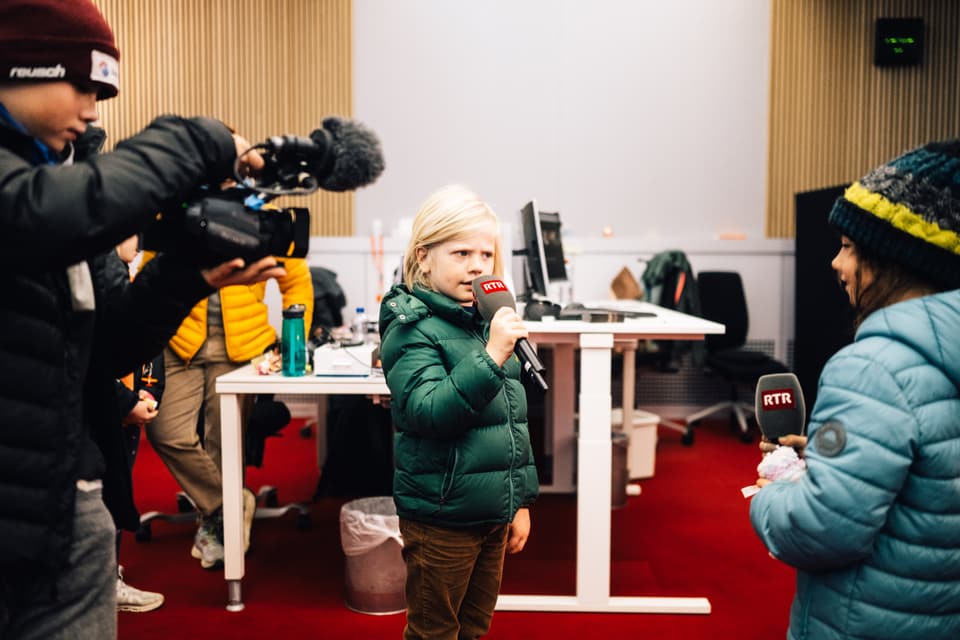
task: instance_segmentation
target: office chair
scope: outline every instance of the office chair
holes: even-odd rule
[[[705,417],[726,409],[730,411],[731,427],[739,427],[742,441],[748,442],[752,440],[747,421],[754,413],[753,391],[758,378],[763,375],[789,371],[784,364],[762,353],[744,349],[749,323],[748,310],[741,277],[738,272],[705,271],[698,274],[698,282],[701,315],[705,318],[725,325],[727,331],[720,335],[708,335],[705,340],[706,350],[705,368],[708,374],[717,375],[728,382],[730,389],[730,400],[712,405],[687,417],[687,425],[693,425]],[[741,386],[750,386],[751,394],[748,402],[739,400],[738,391]]]
[[[291,417],[289,409],[281,402],[275,401],[272,395],[263,395],[256,398],[249,415],[243,441],[245,465],[258,467],[262,465],[266,438],[274,435],[290,423]],[[311,524],[308,504],[293,502],[280,505],[276,487],[269,485],[262,485],[255,495],[257,504],[254,519],[278,518],[294,510],[297,514],[297,529],[309,529]],[[176,496],[177,511],[173,513],[151,511],[141,514],[139,527],[135,535],[136,540],[144,542],[152,539],[152,521],[157,520],[173,523],[198,523],[200,512],[193,500],[184,491],[177,491]],[[204,413],[201,407],[198,419],[197,431],[203,435]],[[309,436],[308,426],[300,431],[302,437]]]

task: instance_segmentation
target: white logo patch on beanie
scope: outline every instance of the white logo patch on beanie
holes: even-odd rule
[[[91,68],[90,79],[96,82],[108,84],[119,90],[119,70],[118,61],[113,56],[95,49],[91,49]]]

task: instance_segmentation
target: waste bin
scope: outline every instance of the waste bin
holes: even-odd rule
[[[404,612],[406,608],[404,589],[406,574],[405,565],[401,555],[402,542],[396,510],[392,497],[372,497],[353,500],[341,506],[340,519],[341,544],[345,555],[345,600],[348,608],[361,613],[383,615]]]
[[[619,431],[613,431],[611,435],[612,446],[611,461],[611,508],[620,508],[626,506],[627,502],[626,487],[629,479],[627,468],[627,455],[629,443],[629,435]]]
[[[660,420],[660,415],[638,409],[633,409],[631,425],[623,425],[623,411],[619,407],[612,411],[612,423],[617,428],[622,427],[624,433],[628,434],[629,442],[627,459],[628,479],[641,479],[653,477],[655,469],[655,456],[658,438],[657,431]]]

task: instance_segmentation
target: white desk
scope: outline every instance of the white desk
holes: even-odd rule
[[[592,323],[561,321],[528,323],[531,342],[554,345],[555,350],[547,418],[553,430],[554,484],[573,477],[573,460],[577,459],[577,583],[575,596],[500,595],[496,608],[503,610],[582,611],[668,613],[710,613],[710,602],[704,598],[660,597],[610,597],[611,412],[610,373],[614,339],[703,339],[704,335],[724,333],[723,325],[642,303],[631,303],[630,309],[655,312],[657,317],[632,319],[619,323]],[[228,611],[243,610],[241,587],[244,570],[242,546],[242,448],[239,417],[240,396],[247,394],[386,394],[390,393],[382,377],[349,379],[306,377],[257,376],[249,366],[217,378],[216,389],[221,396],[225,577],[228,587]],[[574,434],[574,376],[563,374],[573,370],[575,350],[581,349],[580,425],[579,436]]]
[[[554,345],[555,352],[546,422],[553,427],[554,480],[572,477],[573,464],[576,459],[577,523],[577,567],[576,596],[500,595],[497,610],[515,610],[702,614],[710,613],[710,601],[700,597],[610,597],[611,461],[611,359],[615,340],[659,339],[676,340],[700,340],[707,334],[723,334],[723,325],[661,308],[648,303],[596,302],[587,305],[657,313],[656,317],[629,319],[621,323],[592,323],[560,321],[527,323],[531,342]],[[578,347],[580,353],[579,434],[574,434],[574,377],[561,374],[574,369],[574,352]]]
[[[346,377],[338,378],[307,375],[302,377],[285,377],[281,375],[258,375],[249,365],[217,378],[216,391],[221,397],[221,447],[223,482],[224,572],[228,588],[227,611],[241,611],[244,607],[242,600],[241,583],[245,570],[242,537],[243,526],[242,499],[243,470],[242,465],[242,440],[240,422],[240,407],[242,396],[250,394],[297,394],[330,395],[335,394],[386,395],[390,393],[383,376],[356,378]]]

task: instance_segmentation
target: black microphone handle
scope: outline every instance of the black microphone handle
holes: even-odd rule
[[[536,352],[526,338],[519,338],[515,344],[515,351],[522,362],[527,363],[537,372],[541,373],[547,370],[540,360]]]
[[[519,338],[515,345],[515,352],[521,362],[523,368],[544,392],[548,391],[549,387],[542,374],[547,371],[527,339]]]
[[[531,367],[527,371],[530,376],[537,384],[543,392],[549,391],[549,387],[542,375]]]

